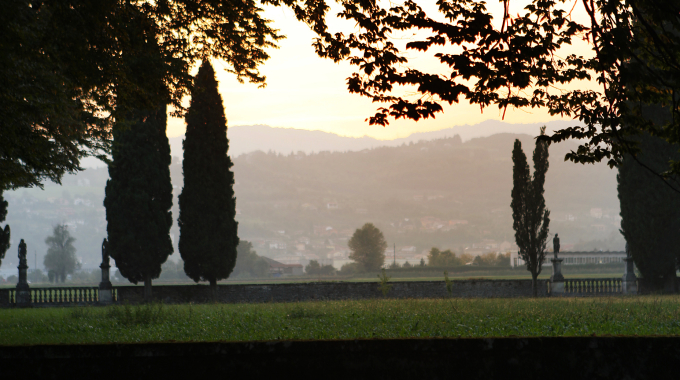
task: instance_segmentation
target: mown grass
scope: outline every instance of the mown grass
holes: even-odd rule
[[[430,337],[580,336],[599,335],[680,335],[680,296],[642,296],[580,299],[488,299],[382,300],[257,304],[157,305],[33,309],[0,309],[0,345],[65,344],[131,342],[219,341],[338,339]]]

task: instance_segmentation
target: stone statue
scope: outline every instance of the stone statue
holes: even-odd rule
[[[559,253],[560,247],[560,240],[557,233],[556,233],[553,240],[553,245],[554,257],[557,258],[557,254]]]
[[[19,266],[22,267],[26,267],[27,265],[27,247],[23,239],[22,238],[19,244],[18,249]]]
[[[107,251],[107,243],[108,245],[107,239],[104,239],[102,243],[102,265],[108,267],[110,266],[110,259],[109,255]]]
[[[631,258],[632,257],[631,252],[629,248],[629,246],[627,242],[626,242],[625,246],[626,256],[627,258]]]

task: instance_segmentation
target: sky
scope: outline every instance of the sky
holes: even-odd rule
[[[354,68],[345,62],[337,64],[330,60],[319,58],[311,45],[315,34],[305,25],[297,21],[291,11],[286,8],[272,7],[265,9],[265,17],[274,20],[273,26],[280,30],[287,38],[279,42],[279,49],[268,49],[271,58],[259,69],[267,78],[267,86],[263,89],[254,84],[238,83],[234,75],[224,71],[226,63],[213,60],[229,126],[262,124],[274,127],[324,131],[344,136],[355,137],[368,136],[383,140],[389,140],[405,137],[413,133],[439,130],[459,125],[474,124],[490,119],[502,120],[502,112],[495,107],[486,108],[482,113],[478,105],[471,105],[463,100],[450,106],[443,103],[444,112],[437,114],[435,119],[421,120],[417,122],[409,120],[390,120],[389,126],[371,126],[365,119],[373,114],[380,105],[371,103],[369,99],[347,92],[346,79],[354,72]],[[549,115],[544,109],[529,109],[515,110],[509,109],[506,113],[504,120],[510,123],[534,123],[562,119]],[[409,64],[419,68],[426,67],[439,70],[439,64],[430,57],[409,52]],[[170,118],[168,125],[168,137],[182,136],[185,131],[184,119]],[[355,26],[343,20],[332,19],[328,22],[332,30],[352,30]],[[576,52],[585,56],[591,54],[587,44],[580,42],[563,54]],[[495,14],[502,16],[501,2],[490,0],[486,6]],[[511,5],[510,15],[519,13],[527,1],[513,1]],[[435,16],[434,1],[419,1],[429,15]],[[577,4],[572,15],[578,21],[586,20],[581,4]],[[568,1],[563,7],[569,9],[575,4]],[[330,14],[335,15],[338,9],[333,9]],[[589,83],[578,85],[592,87]]]

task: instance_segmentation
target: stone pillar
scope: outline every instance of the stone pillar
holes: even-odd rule
[[[551,260],[553,264],[553,270],[552,274],[550,278],[550,284],[551,294],[564,294],[564,278],[561,272],[561,264],[564,259],[555,258]]]
[[[624,274],[622,278],[622,290],[623,294],[637,294],[637,278],[634,272],[634,263],[633,258],[629,256],[624,259],[625,263],[625,269]]]
[[[24,307],[31,305],[31,299],[30,288],[27,281],[27,271],[28,267],[26,257],[26,251],[27,253],[26,245],[23,239],[21,239],[18,249],[19,264],[18,268],[19,272],[19,278],[16,289],[16,302],[17,306]]]
[[[107,241],[105,238],[102,244],[102,264],[100,265],[101,271],[101,281],[99,285],[99,304],[111,304],[113,301],[112,289],[112,285],[110,281],[110,269],[109,258],[108,254],[106,250]]]

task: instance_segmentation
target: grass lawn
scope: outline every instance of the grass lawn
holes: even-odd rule
[[[219,341],[338,339],[429,337],[577,336],[600,335],[680,335],[680,296],[641,296],[635,297],[572,298],[566,299],[504,299],[382,300],[255,304],[171,305],[154,304],[138,306],[125,306],[33,309],[0,309],[0,345],[65,344],[127,342]]]

